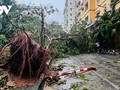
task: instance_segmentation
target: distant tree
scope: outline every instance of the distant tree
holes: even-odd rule
[[[7,16],[4,12],[3,14],[0,18],[1,24],[0,34],[4,34],[7,38],[11,37],[12,33],[18,29],[16,28],[21,28],[25,27],[23,28],[28,31],[33,35],[37,33],[38,33],[39,30],[41,34],[39,34],[40,37],[44,39],[45,27],[44,28],[45,20],[44,18],[48,16],[46,15],[49,15],[59,10],[57,10],[57,9],[52,6],[45,6],[41,5],[37,6],[31,4],[27,5],[23,4],[16,4],[18,3],[11,1],[13,0],[3,0],[2,3],[2,4],[7,5],[12,4],[12,8],[8,15]],[[45,40],[41,40],[41,44],[43,41]]]

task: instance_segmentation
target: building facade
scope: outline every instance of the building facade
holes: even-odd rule
[[[84,1],[83,3],[84,0],[76,0],[76,18],[77,22],[81,21],[81,17],[83,14],[83,8],[84,10],[83,5]]]
[[[64,31],[68,33],[71,29],[75,23],[75,17],[76,13],[75,10],[76,12],[76,7],[75,0],[66,0],[64,11]]]
[[[78,0],[76,3],[76,17],[79,22],[84,21],[88,23],[86,24],[93,23],[91,22],[95,21],[95,0]]]
[[[96,16],[99,15],[103,15],[106,8],[107,11],[111,10],[111,5],[110,7],[111,3],[111,0],[66,0],[66,2],[64,12],[64,31],[68,32],[70,31],[74,24],[81,24],[82,20],[83,22],[84,20],[85,24],[89,25],[93,23],[97,19]],[[120,6],[120,0],[119,0],[116,6],[116,8],[117,10]]]
[[[110,10],[111,9],[110,4],[111,4],[111,0],[96,0],[95,5],[95,14],[97,15],[99,12],[99,15],[103,15],[104,13],[105,8],[106,10]]]
[[[116,6],[116,9],[120,8],[120,0],[119,0]]]
[[[89,24],[90,24],[96,20],[96,17],[99,13],[99,15],[103,15],[104,13],[105,8],[107,11],[111,10],[111,5],[110,7],[111,1],[112,0],[78,0],[76,3],[76,16],[79,23],[82,21],[86,21],[88,25]],[[116,8],[117,10],[120,6],[120,0],[119,0],[117,6],[116,4]]]

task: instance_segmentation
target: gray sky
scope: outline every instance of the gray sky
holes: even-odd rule
[[[52,15],[52,14],[48,17],[49,19],[49,21],[54,20],[54,21],[58,21],[58,22],[62,23],[64,18],[63,17],[63,13],[65,4],[65,0],[15,0],[19,3],[22,3],[27,4],[32,3],[30,4],[41,5],[39,4],[46,5],[51,5],[55,7],[53,8],[56,8],[60,11],[56,13]]]

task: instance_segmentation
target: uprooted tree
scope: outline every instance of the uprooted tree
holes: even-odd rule
[[[54,9],[51,5],[49,9],[47,6],[41,6],[43,5],[37,6],[30,6],[32,5],[24,6],[23,4],[22,8],[16,9],[17,11],[18,9],[18,16],[15,17],[22,17],[22,19],[20,19],[16,18],[17,21],[18,19],[18,23],[16,20],[15,22],[7,15],[5,15],[7,20],[9,21],[7,22],[15,28],[15,29],[24,26],[21,22],[19,26],[19,22],[26,21],[25,15],[26,16],[33,22],[33,19],[37,18],[43,19],[41,20],[41,24],[40,33],[41,43],[39,44],[38,44],[33,40],[31,36],[29,36],[26,32],[22,31],[18,31],[14,33],[14,37],[8,42],[10,43],[4,46],[0,53],[0,57],[2,54],[2,53],[7,46],[11,47],[10,48],[10,55],[2,65],[0,65],[1,68],[3,68],[11,73],[19,76],[20,77],[28,76],[31,77],[35,77],[39,78],[40,77],[42,73],[47,73],[44,71],[49,71],[47,66],[46,61],[49,60],[49,57],[51,53],[50,49],[44,47],[44,44],[42,42],[45,42],[43,41],[44,39],[44,19],[48,13],[49,14],[53,13],[58,10],[56,9]],[[36,17],[34,18],[30,19],[32,18],[30,17]],[[12,32],[9,34],[12,35]],[[23,13],[26,12],[27,10],[27,13]],[[44,10],[44,12],[41,11]],[[31,23],[26,23],[29,24]],[[14,15],[16,15],[15,13]],[[8,28],[7,30],[9,30]],[[5,31],[4,29],[3,31]],[[13,30],[15,31],[17,30]],[[20,12],[22,13],[19,13]],[[46,69],[48,70],[45,70]]]
[[[26,77],[24,76],[31,77],[35,77],[39,78],[44,71],[45,67],[47,67],[47,64],[46,63],[49,58],[51,53],[50,49],[46,48],[45,48],[42,46],[36,43],[26,32],[22,31],[19,31],[14,33],[14,37],[10,40],[9,44],[7,44],[2,50],[0,55],[1,55],[5,48],[9,45],[10,49],[10,56],[6,59],[5,63],[3,63],[0,67],[6,70],[10,73],[11,73],[20,77]]]
[[[5,48],[10,47],[10,54],[6,59],[4,63],[0,65],[0,68],[2,68],[8,71],[8,72],[20,77],[20,78],[23,77],[27,77],[32,78],[30,77],[35,77],[39,79],[42,73],[43,74],[46,76],[53,76],[51,75],[55,76],[55,75],[54,71],[50,70],[48,65],[46,63],[50,58],[51,56],[52,58],[52,53],[51,46],[55,40],[63,40],[71,38],[71,36],[67,37],[61,36],[54,38],[50,38],[46,33],[45,35],[49,40],[49,42],[47,46],[46,47],[42,45],[35,42],[30,35],[28,35],[25,31],[21,30],[17,30],[17,31],[13,33],[13,38],[10,39],[8,44],[5,45],[0,52],[0,58],[3,52],[4,52]]]

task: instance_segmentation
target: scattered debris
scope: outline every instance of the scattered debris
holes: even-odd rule
[[[102,49],[101,53],[105,54],[116,55],[120,55],[120,49]]]
[[[106,76],[105,74],[105,78],[112,78],[114,76],[112,75],[107,74]]]
[[[83,85],[82,90],[90,90],[85,86],[84,87]]]
[[[7,75],[3,75],[1,76],[0,77],[0,87],[6,86],[5,85],[8,80],[8,79]]]
[[[66,84],[66,80],[61,80],[57,82],[57,85]]]
[[[79,90],[79,86],[78,82],[74,82],[76,83],[72,83],[70,87],[70,90]]]
[[[85,79],[85,75],[83,74],[76,74],[76,77],[81,79]]]
[[[120,64],[120,60],[116,60],[118,61],[113,61],[113,63]]]

